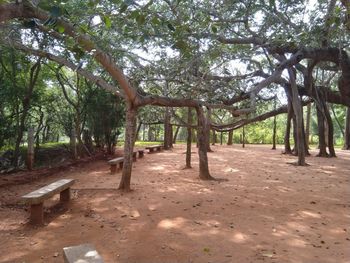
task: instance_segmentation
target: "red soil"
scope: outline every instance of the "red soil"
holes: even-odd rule
[[[229,179],[226,181],[199,181],[198,176],[198,156],[193,154],[193,169],[184,170],[185,150],[183,144],[170,151],[146,155],[134,164],[131,187],[136,190],[126,194],[116,190],[121,174],[110,175],[106,161],[97,161],[64,170],[21,185],[8,184],[0,188],[0,262],[62,262],[62,247],[92,242],[106,262],[153,262],[316,262],[350,262],[350,186],[350,152],[338,151],[338,158],[327,158],[307,157],[308,167],[299,167],[288,164],[295,161],[295,157],[282,155],[280,149],[273,151],[267,146],[248,146],[244,150],[239,146],[213,146],[214,153],[209,153],[211,175],[217,178]],[[26,207],[18,204],[20,196],[61,178],[73,178],[77,180],[73,188],[73,199],[67,207],[55,205],[56,197],[46,203],[45,227],[33,227],[28,224],[28,212]]]

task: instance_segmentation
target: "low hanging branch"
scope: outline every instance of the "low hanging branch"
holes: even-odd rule
[[[232,130],[238,129],[246,125],[257,122],[266,120],[267,119],[276,116],[280,114],[287,113],[288,111],[288,106],[286,105],[287,106],[282,106],[279,108],[266,113],[260,115],[250,119],[243,119],[233,123],[224,125],[214,124],[211,125],[211,128],[219,132],[228,132]],[[309,100],[302,103],[303,105],[304,106],[312,102]]]

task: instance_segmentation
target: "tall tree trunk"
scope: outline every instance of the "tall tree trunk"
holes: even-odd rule
[[[170,124],[170,133],[169,138],[170,148],[173,148],[173,125]]]
[[[29,127],[28,132],[28,138],[27,155],[27,168],[28,170],[32,170],[34,165],[34,131],[33,127]]]
[[[327,122],[328,132],[327,134],[328,136],[327,140],[328,142],[329,156],[332,157],[336,157],[336,155],[334,147],[334,128],[332,119],[330,115],[329,110],[326,103],[324,101],[323,104],[325,115],[325,117]]]
[[[173,144],[176,144],[177,137],[180,129],[180,126],[176,126],[176,128],[173,138]]]
[[[170,128],[171,130],[170,119],[170,114],[169,109],[167,106],[165,110],[164,123],[164,149],[167,150],[171,148],[171,146],[170,145],[172,140],[171,133]]]
[[[230,130],[228,134],[228,138],[227,145],[233,145],[233,130]]]
[[[207,117],[205,123],[205,127],[204,131],[206,134],[206,139],[205,143],[206,141],[207,152],[212,152],[212,149],[210,147],[210,132],[211,128],[210,130],[211,122],[211,110],[209,107],[207,110]]]
[[[273,143],[272,150],[276,150],[276,116],[274,116],[273,125],[273,134],[272,141]]]
[[[145,141],[145,133],[146,133],[145,129],[146,125],[144,124],[142,124],[143,127],[141,128],[143,128],[142,141]]]
[[[245,126],[243,126],[242,129],[242,148],[245,148]]]
[[[350,107],[348,107],[347,110],[345,124],[344,142],[343,150],[350,150]]]
[[[135,135],[135,141],[138,141],[139,139],[139,134],[141,129],[142,123],[143,122],[139,122],[138,127],[137,125],[137,129]]]
[[[273,132],[272,141],[273,145],[272,146],[272,150],[275,150],[276,148],[276,116],[275,114],[273,121]],[[274,110],[276,110],[277,97],[275,95],[274,102]]]
[[[306,123],[305,136],[305,140],[307,149],[309,149],[309,145],[310,131],[311,115],[311,104],[310,102],[307,106]]]
[[[288,100],[288,107],[287,120],[285,133],[284,142],[284,154],[292,154],[292,152],[290,144],[290,136],[291,124],[293,113],[293,111],[290,100]]]
[[[224,144],[223,143],[223,132],[220,132],[220,145]]]
[[[291,85],[292,95],[292,104],[294,113],[296,118],[297,134],[297,140],[298,160],[297,165],[302,166],[306,165],[305,158],[305,146],[303,132],[303,119],[302,108],[300,98],[298,94],[298,91],[295,78],[295,72],[293,68],[288,68],[288,71]]]
[[[325,127],[324,122],[325,124],[325,120],[324,115],[322,111],[320,103],[317,103],[317,108],[316,106],[317,112],[318,129],[319,143],[319,153],[316,155],[319,157],[328,157],[328,154],[326,149],[325,132],[324,134]]]
[[[215,145],[217,142],[217,135],[215,130],[212,130],[212,145]]]
[[[124,160],[122,173],[122,177],[119,185],[119,189],[125,191],[129,191],[131,190],[130,185],[132,168],[133,158],[133,153],[136,125],[137,108],[133,107],[128,101],[127,103],[125,131],[124,154]]]
[[[73,128],[71,129],[70,140],[70,145],[73,159],[76,160],[78,156],[77,154],[76,139],[76,132],[75,128]]]
[[[191,129],[192,121],[192,110],[189,106],[188,110],[187,131],[187,139],[186,156],[186,168],[191,168],[191,152],[192,134],[192,127]]]
[[[207,119],[205,118],[204,113],[202,107],[197,107],[196,109],[197,113],[198,123],[197,135],[199,160],[199,175],[200,179],[205,180],[211,180],[214,178],[209,174],[208,159],[207,153],[208,147],[208,128]]]
[[[17,136],[15,146],[14,156],[13,163],[16,168],[18,168],[19,162],[18,164],[20,152],[20,144],[22,140],[25,127],[26,118],[28,114],[31,104],[31,102],[33,91],[41,69],[41,59],[39,58],[35,64],[31,67],[30,73],[29,84],[28,84],[26,96],[23,98],[22,103],[23,111],[20,119],[20,123],[17,130]]]

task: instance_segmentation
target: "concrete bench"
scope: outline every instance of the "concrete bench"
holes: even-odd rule
[[[111,174],[113,174],[117,172],[117,171],[122,169],[123,167],[124,157],[120,157],[113,159],[109,161],[108,162],[109,166],[110,164],[110,170]]]
[[[22,196],[21,200],[26,204],[30,204],[30,224],[43,224],[43,205],[44,201],[50,198],[56,194],[60,193],[60,202],[68,202],[70,199],[70,188],[74,183],[74,179],[61,179],[37,190]]]
[[[161,151],[163,149],[163,145],[156,145],[152,146],[148,146],[144,148],[150,151],[149,152],[149,153],[153,153],[155,151],[153,150]]]
[[[64,263],[102,263],[104,262],[102,258],[98,253],[92,244],[83,244],[82,245],[67,247],[63,248],[63,251]]]

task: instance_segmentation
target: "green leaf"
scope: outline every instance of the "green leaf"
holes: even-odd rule
[[[174,46],[179,49],[183,50],[187,49],[187,44],[184,40],[180,40],[176,42]]]
[[[110,29],[111,27],[111,20],[109,16],[105,16],[104,15],[103,20],[107,29]]]
[[[159,25],[160,24],[160,20],[156,17],[154,17],[151,19],[151,23],[154,25]]]
[[[63,32],[64,34],[65,29],[62,25],[58,25],[57,28],[58,32],[62,34]]]
[[[142,14],[140,14],[136,19],[136,20],[139,25],[143,25],[144,24],[146,20],[146,16]]]
[[[213,33],[217,33],[218,31],[217,27],[213,25],[212,25],[211,29]]]
[[[125,12],[127,9],[128,7],[129,6],[123,3],[119,11],[121,13]]]
[[[175,31],[175,27],[169,22],[167,25],[168,29],[172,31]]]

